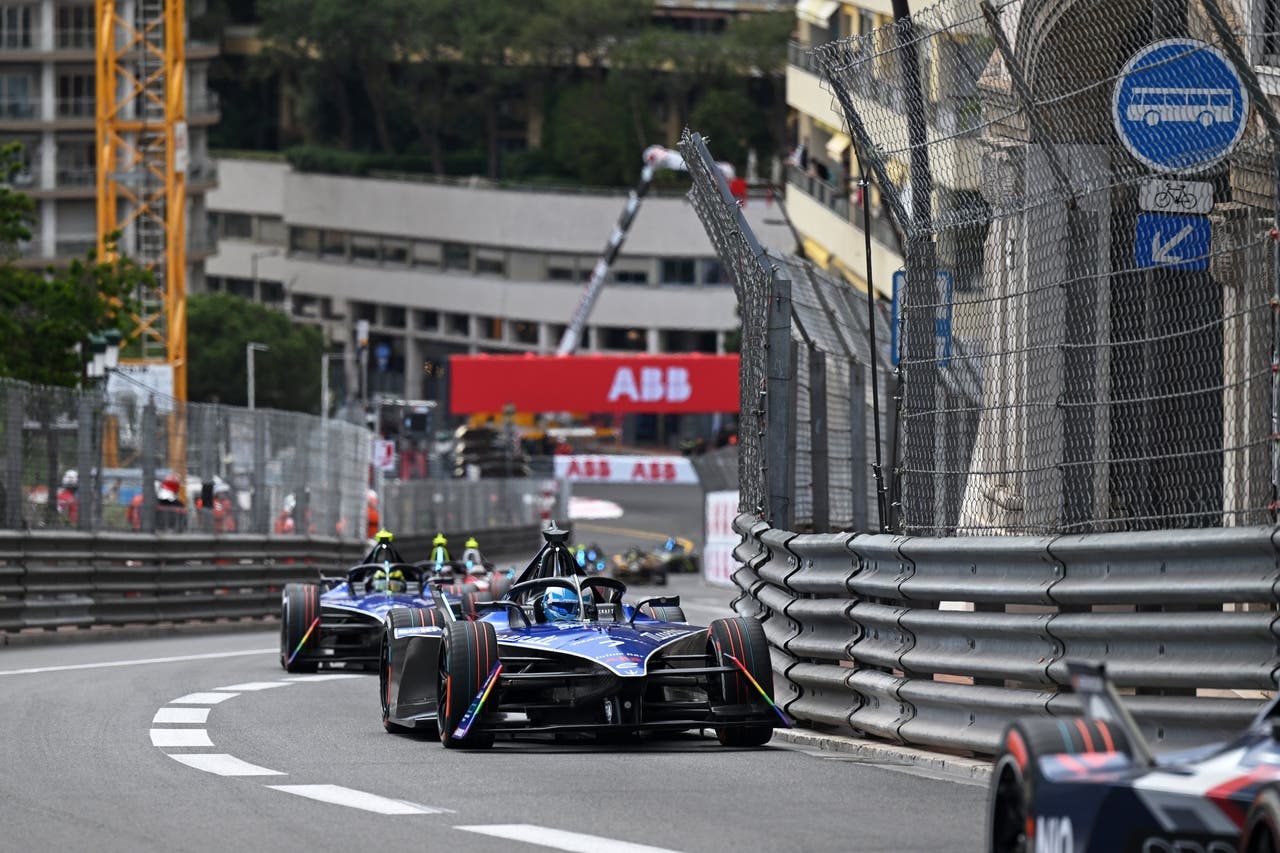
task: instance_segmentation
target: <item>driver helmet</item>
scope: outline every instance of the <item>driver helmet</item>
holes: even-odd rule
[[[573,621],[580,618],[578,596],[570,589],[558,587],[554,587],[547,590],[543,595],[543,608],[548,621]],[[590,601],[590,591],[583,590],[583,602]]]
[[[674,537],[668,537],[664,545],[665,551],[672,551],[676,550],[677,543]]]
[[[388,571],[384,568],[379,568],[374,573],[372,579],[372,587],[374,591],[381,592],[386,592],[388,588]]]
[[[398,568],[393,568],[386,572],[386,591],[394,593],[401,593],[405,591],[406,587],[406,581],[402,570]]]
[[[581,567],[585,566],[587,558],[585,547],[580,543],[576,546],[575,553],[575,557],[577,564]]]

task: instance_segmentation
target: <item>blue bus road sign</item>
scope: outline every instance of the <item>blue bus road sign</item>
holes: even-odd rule
[[[1140,214],[1137,220],[1135,242],[1135,257],[1138,268],[1161,267],[1188,270],[1205,270],[1208,266],[1212,233],[1209,219],[1198,216],[1179,216],[1155,214]]]
[[[943,367],[949,366],[952,350],[953,276],[951,272],[939,269],[936,273],[937,299],[933,308],[935,312],[934,333],[936,340],[936,357]],[[899,363],[900,319],[900,293],[906,284],[906,271],[898,270],[893,274],[892,285],[891,320],[891,361],[896,367]]]
[[[1139,50],[1123,67],[1113,92],[1112,117],[1118,136],[1133,157],[1157,172],[1192,172],[1202,170],[1229,154],[1245,132],[1249,114],[1249,96],[1237,71],[1221,51],[1201,41],[1186,37],[1157,41]]]

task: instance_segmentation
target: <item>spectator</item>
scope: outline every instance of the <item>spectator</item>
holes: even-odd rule
[[[65,518],[69,526],[76,526],[78,522],[78,472],[71,468],[63,476],[60,487],[55,497],[57,514]]]
[[[186,528],[186,507],[181,494],[181,482],[176,474],[170,473],[161,481],[160,486],[156,492],[156,530],[182,531]]]

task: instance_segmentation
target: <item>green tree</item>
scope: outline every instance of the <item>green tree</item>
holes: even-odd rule
[[[88,355],[85,345],[90,334],[112,329],[125,330],[128,316],[128,296],[150,280],[150,274],[125,257],[107,262],[98,261],[94,252],[72,262],[67,270],[34,270],[16,266],[20,243],[31,238],[30,226],[34,221],[34,204],[31,198],[11,188],[9,181],[22,167],[20,144],[13,143],[0,148],[0,172],[4,179],[0,189],[0,374],[43,385],[74,386],[81,384]]]
[[[321,357],[324,347],[323,334],[315,327],[295,324],[283,313],[229,294],[214,293],[191,296],[188,300],[188,398],[195,402],[217,402],[240,406],[247,405],[247,344],[251,342],[266,343],[270,350],[255,354],[255,405],[259,407],[314,413],[319,413]]]

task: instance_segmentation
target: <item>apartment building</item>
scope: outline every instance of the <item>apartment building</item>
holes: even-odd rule
[[[95,3],[58,0],[0,3],[0,143],[21,142],[25,169],[14,178],[13,184],[36,201],[36,221],[31,241],[22,248],[20,263],[36,267],[65,263],[97,244],[96,178]],[[187,222],[194,223],[188,235],[188,288],[198,290],[203,288],[203,262],[214,250],[212,234],[206,226],[204,199],[218,178],[207,152],[207,131],[219,118],[218,100],[206,87],[208,65],[218,54],[217,43],[188,40],[186,92],[189,140],[188,203]],[[202,11],[190,2],[188,11],[193,17]]]

